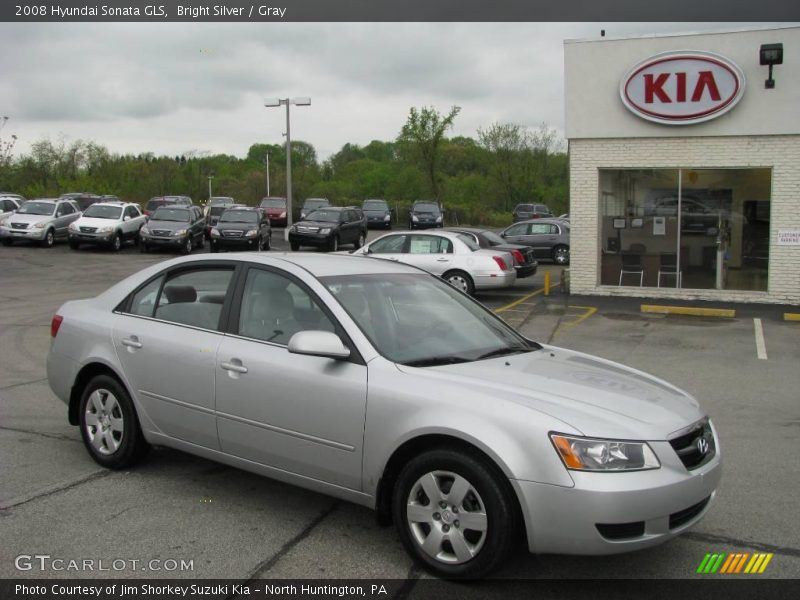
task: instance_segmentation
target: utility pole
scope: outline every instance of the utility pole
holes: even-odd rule
[[[266,197],[270,196],[270,191],[269,168],[269,152],[267,152],[265,156],[265,160],[266,182]]]

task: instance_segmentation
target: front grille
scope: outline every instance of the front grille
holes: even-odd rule
[[[28,225],[27,223],[13,223],[12,221],[11,226],[14,229],[27,229]]]
[[[297,231],[303,233],[315,233],[319,231],[319,228],[317,227],[301,226],[297,226]]]
[[[707,421],[700,424],[687,433],[671,440],[669,442],[681,461],[688,470],[696,469],[710,461],[714,456],[716,452],[714,437],[711,428],[710,423]]]
[[[221,232],[224,237],[242,237],[243,233],[241,230],[224,230]]]
[[[95,233],[97,229],[96,227],[87,227],[81,226],[79,230],[83,233]]]
[[[636,538],[644,535],[645,525],[644,521],[617,524],[596,524],[596,528],[603,537],[610,540],[618,540]]]
[[[692,520],[703,511],[710,500],[710,496],[700,502],[683,510],[677,512],[670,515],[669,520],[669,529],[675,529],[681,527]]]
[[[152,232],[154,236],[165,237],[167,237],[171,235],[171,231],[169,230],[157,230],[153,229]]]

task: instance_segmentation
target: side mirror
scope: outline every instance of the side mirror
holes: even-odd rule
[[[327,331],[312,330],[298,332],[291,337],[288,344],[288,351],[295,354],[324,357],[339,360],[348,358],[350,355],[350,351],[336,334]]]
[[[132,218],[130,216],[126,215],[125,217],[124,215],[123,221],[128,221]]]

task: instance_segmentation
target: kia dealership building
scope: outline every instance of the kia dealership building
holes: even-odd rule
[[[571,293],[609,295],[800,304],[800,26],[725,32],[565,41],[566,132],[570,154]]]

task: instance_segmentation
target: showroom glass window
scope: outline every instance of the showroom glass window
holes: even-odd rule
[[[605,285],[766,291],[769,254],[771,168],[729,169],[683,169],[599,169],[600,240],[601,252],[600,284]]]

